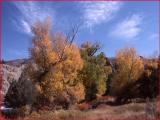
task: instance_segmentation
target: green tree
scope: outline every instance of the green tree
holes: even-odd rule
[[[86,94],[85,99],[87,100],[91,100],[95,99],[98,95],[101,95],[105,93],[106,89],[106,83],[108,76],[111,72],[111,67],[106,65],[106,58],[104,54],[105,53],[101,53],[97,55],[96,56],[97,51],[100,47],[100,45],[98,44],[92,44],[88,42],[87,42],[81,45],[81,53],[82,57],[84,60],[84,65],[83,69],[79,72],[79,76],[78,76],[81,81],[83,81],[83,83],[85,87],[85,92]]]

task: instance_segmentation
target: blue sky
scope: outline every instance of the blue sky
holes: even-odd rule
[[[28,50],[31,46],[32,34],[30,28],[33,23],[38,20],[43,21],[49,15],[52,19],[52,31],[58,31],[64,33],[69,30],[70,26],[73,24],[81,23],[81,27],[75,41],[79,45],[86,41],[97,42],[101,43],[102,47],[100,51],[105,52],[106,56],[111,57],[115,55],[116,50],[128,46],[135,47],[140,55],[145,56],[149,56],[158,53],[158,27],[159,23],[158,16],[158,2],[113,2],[108,2],[3,2],[2,7],[2,58],[5,60],[9,60],[23,58],[28,58],[29,54]]]

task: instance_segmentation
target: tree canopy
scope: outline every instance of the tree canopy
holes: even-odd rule
[[[94,99],[99,95],[101,95],[105,93],[106,89],[106,84],[108,77],[108,76],[111,72],[111,67],[106,65],[106,58],[104,53],[97,54],[97,50],[100,49],[100,45],[96,43],[97,44],[93,44],[91,43],[87,42],[81,45],[81,53],[82,57],[84,60],[84,66],[82,70],[80,71],[79,76],[78,76],[81,81],[83,81],[83,83],[85,87],[86,96],[86,100],[90,100]]]
[[[65,92],[68,94],[66,95],[73,94],[77,101],[83,99],[84,94],[83,89],[83,85],[79,82],[77,82],[75,78],[77,77],[77,72],[83,68],[83,61],[80,54],[79,48],[74,44],[66,37],[60,34],[61,33],[56,33],[53,38],[50,36],[50,27],[51,25],[49,20],[48,19],[43,23],[39,22],[35,24],[32,28],[32,31],[34,35],[33,38],[32,42],[33,44],[31,49],[30,50],[32,62],[28,65],[30,79],[33,81],[36,87],[39,94],[40,98],[44,98],[50,101],[53,101],[56,96],[61,92]],[[82,89],[77,89],[80,88]]]

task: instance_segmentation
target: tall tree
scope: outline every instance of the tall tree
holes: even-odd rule
[[[84,95],[83,89],[77,89],[78,87],[83,88],[83,85],[79,82],[75,81],[77,76],[77,72],[82,69],[83,65],[83,61],[81,57],[79,49],[73,42],[77,33],[77,28],[71,32],[73,33],[67,36],[67,37],[57,33],[54,35],[53,40],[51,39],[50,32],[51,23],[50,20],[46,19],[45,23],[38,22],[32,27],[32,31],[34,35],[33,38],[32,42],[33,44],[31,50],[30,48],[32,61],[28,65],[30,80],[31,78],[36,87],[39,94],[39,95],[38,99],[44,101],[42,100],[46,100],[53,101],[59,94],[60,93],[65,92],[69,97],[69,95],[73,96],[74,94],[75,99],[78,100],[82,99]],[[81,92],[81,96],[76,94]]]
[[[124,48],[119,50],[116,55],[116,70],[113,76],[112,83],[111,82],[112,90],[113,94],[118,96],[119,100],[121,100],[121,98],[125,98],[129,96],[128,93],[132,88],[131,88],[135,82],[139,79],[143,72],[144,68],[143,61],[138,55],[135,49],[133,48]]]
[[[86,96],[86,100],[92,100],[96,98],[98,96],[96,95],[101,95],[105,93],[106,89],[106,83],[108,75],[111,73],[111,67],[106,65],[106,58],[104,54],[105,53],[101,53],[97,55],[96,54],[98,49],[100,49],[100,45],[98,44],[94,44],[87,42],[83,44],[82,43],[81,49],[81,53],[82,57],[84,60],[84,66],[82,70],[80,71],[79,75],[79,79],[81,79],[81,82],[82,80],[85,87]]]

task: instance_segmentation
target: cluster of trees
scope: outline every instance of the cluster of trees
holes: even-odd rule
[[[99,53],[100,45],[97,43],[94,44],[89,42],[84,43],[79,47],[75,44],[73,42],[78,31],[78,26],[74,27],[70,33],[65,36],[59,33],[55,33],[53,37],[51,36],[50,31],[51,23],[49,19],[46,19],[45,23],[39,22],[33,25],[32,29],[33,37],[32,42],[32,46],[30,49],[30,60],[26,66],[24,70],[20,79],[22,81],[16,83],[11,86],[7,95],[6,94],[6,99],[12,106],[17,107],[23,106],[28,104],[40,107],[46,105],[54,107],[60,105],[65,108],[69,108],[69,105],[77,103],[83,100],[91,101],[97,97],[105,94],[109,90],[109,94],[116,96],[118,101],[125,101],[130,98],[140,93],[146,93],[146,95],[146,97],[148,93],[152,94],[156,89],[156,78],[157,62],[152,60],[152,61],[144,63],[143,58],[139,56],[134,48],[127,48],[119,50],[116,55],[114,69],[103,52]],[[107,86],[111,86],[108,89]],[[147,88],[148,92],[145,91]]]
[[[19,81],[22,82],[17,82],[12,85],[9,90],[8,94],[6,96],[6,100],[11,103],[12,106],[17,107],[23,106],[26,104],[33,104],[39,107],[43,107],[45,105],[53,106],[60,105],[66,108],[70,105],[81,101],[85,99],[87,100],[91,100],[95,99],[98,95],[103,95],[106,90],[106,83],[108,75],[111,74],[112,70],[110,66],[106,64],[106,57],[104,53],[99,54],[96,52],[100,49],[100,45],[97,43],[94,44],[87,42],[83,44],[79,47],[73,43],[73,41],[78,31],[78,26],[75,26],[70,33],[65,36],[59,33],[55,33],[53,37],[50,34],[50,30],[51,24],[50,19],[46,19],[45,23],[38,22],[32,26],[33,39],[32,40],[32,46],[30,49],[30,60],[23,71],[22,75]]]

